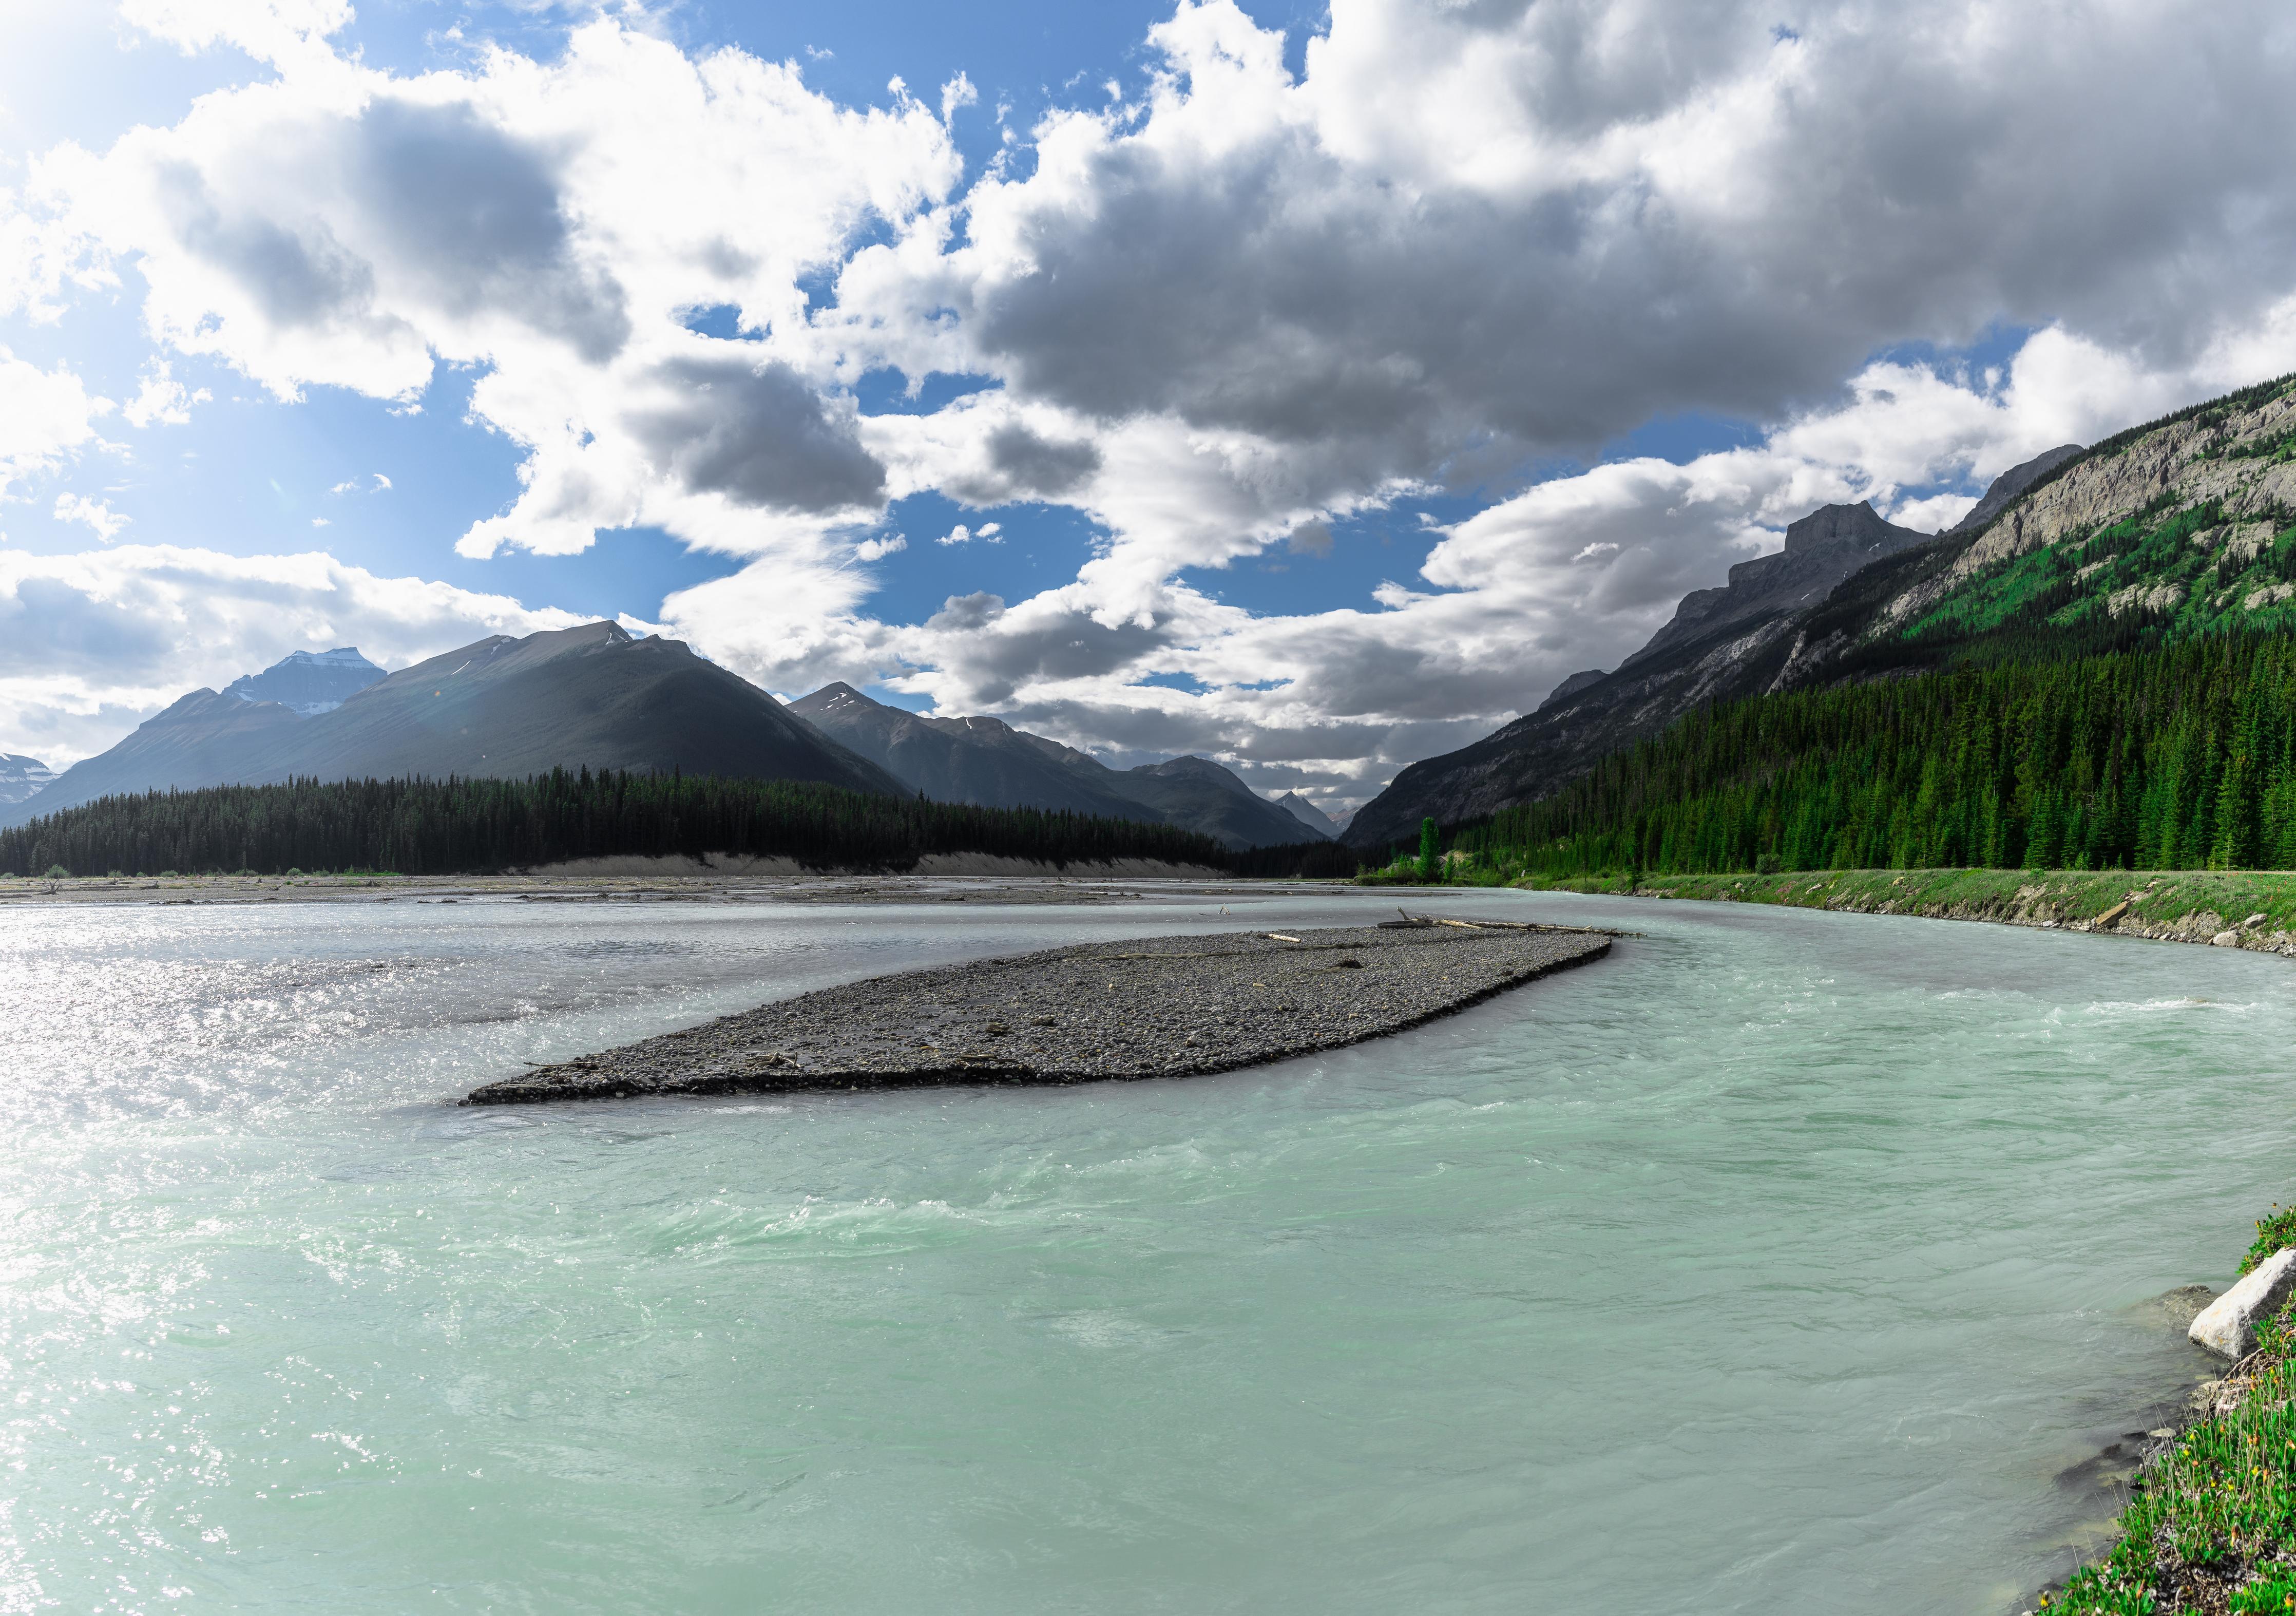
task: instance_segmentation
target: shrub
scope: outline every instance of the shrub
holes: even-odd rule
[[[61,864],[51,865],[45,874],[47,878],[52,880],[70,878],[71,872]]]
[[[301,878],[305,874],[300,868],[291,866],[285,871],[286,878]]]
[[[2296,1205],[2284,1209],[2276,1205],[2267,1216],[2257,1220],[2258,1235],[2240,1266],[2239,1273],[2245,1275],[2282,1249],[2296,1244]]]
[[[1782,870],[1781,858],[1775,853],[1763,853],[1757,857],[1754,872],[1759,874],[1770,875],[1780,874]]]

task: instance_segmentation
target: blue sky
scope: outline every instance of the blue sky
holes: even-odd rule
[[[2288,364],[2288,184],[2207,110],[2274,79],[2288,31],[2268,9],[2173,32],[2174,13],[2116,12],[2045,65],[1967,49],[1980,8],[1936,0],[1895,51],[1830,4],[1781,32],[1759,7],[1639,1],[1461,11],[1419,0],[1300,4],[455,5],[407,0],[134,0],[70,8],[0,0],[0,346],[20,408],[0,424],[0,748],[68,759],[107,744],[172,696],[327,638],[399,663],[475,636],[603,615],[659,627],[787,694],[842,677],[908,706],[997,713],[1122,761],[1193,751],[1344,808],[1406,762],[1487,733],[1578,667],[1614,665],[1672,610],[1818,503],[1866,496],[1897,521],[1942,527],[2008,463]],[[2167,76],[2198,117],[2104,119],[2094,87]]]

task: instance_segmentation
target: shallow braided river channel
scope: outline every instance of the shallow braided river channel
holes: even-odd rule
[[[1603,959],[1396,1038],[1267,1067],[1178,1081],[455,1109],[478,1083],[873,972],[1126,936],[1358,923],[1392,913],[1392,897],[1176,894],[1121,906],[488,902],[12,908],[0,924],[0,1612],[2003,1612],[2064,1569],[2118,1506],[2102,1453],[2205,1370],[2155,1296],[2226,1279],[2258,1212],[2290,1196],[2296,969],[2261,955],[1900,918],[1500,893],[1411,897],[1414,910],[1636,929]]]

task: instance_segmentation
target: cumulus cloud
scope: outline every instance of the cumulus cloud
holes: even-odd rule
[[[856,436],[851,402],[826,382],[838,363],[810,334],[804,280],[837,262],[873,220],[908,218],[954,186],[961,166],[934,111],[905,96],[890,110],[849,111],[808,90],[798,70],[729,50],[693,58],[645,32],[603,21],[571,31],[564,54],[545,64],[497,51],[474,69],[397,78],[328,51],[274,51],[278,78],[203,98],[173,127],[138,127],[102,154],[67,146],[38,160],[26,191],[39,226],[28,285],[112,275],[131,262],[143,281],[145,324],[170,349],[215,357],[291,401],[313,384],[346,388],[411,408],[441,360],[483,368],[471,414],[524,448],[521,498],[464,536],[472,554],[511,544],[554,554],[585,547],[598,529],[652,521],[697,542],[758,554],[813,548],[825,514],[883,504],[884,475]],[[276,0],[276,16],[233,32],[231,7],[152,2],[136,20],[181,44],[319,38],[338,25],[332,9]],[[760,342],[717,342],[685,329],[688,310],[730,305]]]
[[[785,362],[752,365],[738,355],[721,357],[685,357],[665,361],[648,375],[659,401],[627,414],[627,428],[659,473],[694,493],[720,495],[735,505],[828,513],[873,508],[883,497],[885,469],[857,442],[850,405],[832,414],[818,392]]]
[[[57,767],[110,745],[129,728],[193,688],[216,688],[296,651],[352,644],[385,667],[402,666],[494,633],[521,635],[581,621],[570,612],[529,610],[513,600],[414,578],[380,577],[320,554],[240,557],[172,546],[123,546],[97,552],[47,557],[0,549],[0,750],[31,753]]]

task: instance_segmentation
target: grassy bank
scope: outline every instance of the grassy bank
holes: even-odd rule
[[[2075,1573],[2061,1592],[2043,1598],[2039,1609],[2054,1616],[2171,1616],[2190,1612],[2238,1615],[2296,1611],[2296,1310],[2284,1310],[2278,1319],[2259,1325],[2258,1349],[2208,1389],[2208,1406],[2139,1474],[2120,1522],[2120,1538],[2103,1558]],[[2258,1224],[2259,1237],[2241,1271],[2292,1242],[2291,1212],[2276,1209]]]
[[[1526,876],[1511,883],[1523,889],[1654,898],[1765,903],[1857,912],[1983,921],[2206,943],[2231,931],[2243,948],[2296,954],[2296,873],[2268,871],[2077,872],[1976,869],[1884,870],[1703,875],[1644,875],[1634,883],[1626,875],[1562,878]]]

